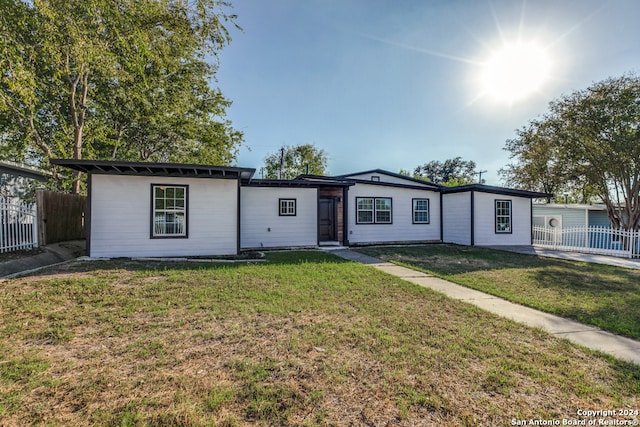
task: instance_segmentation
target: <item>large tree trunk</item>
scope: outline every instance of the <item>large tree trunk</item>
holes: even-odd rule
[[[74,128],[73,151],[73,159],[82,159],[83,137],[83,133],[85,121],[86,107],[88,92],[88,84],[89,72],[84,65],[81,65],[77,75],[74,79],[69,73],[67,76],[69,87],[69,103],[71,116]],[[76,172],[72,187],[72,193],[79,194],[81,190],[81,172]],[[80,93],[78,96],[78,89],[80,89]],[[67,65],[69,63],[67,57]]]

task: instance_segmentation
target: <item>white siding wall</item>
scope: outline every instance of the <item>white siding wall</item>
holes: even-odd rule
[[[348,189],[348,239],[350,243],[402,242],[440,240],[440,198],[439,193],[426,190],[410,189],[378,185],[358,183]],[[392,224],[356,224],[356,197],[387,197],[392,198]],[[412,224],[412,198],[429,198],[430,224]]]
[[[317,204],[318,194],[316,188],[258,187],[241,187],[241,248],[317,246],[318,224],[317,220],[318,208]],[[296,199],[296,216],[279,216],[279,198]]]
[[[531,245],[531,214],[530,199],[521,197],[475,192],[474,206],[475,232],[474,245]],[[495,233],[495,200],[512,200],[512,234],[500,233]]]
[[[91,228],[90,257],[181,256],[214,255],[235,254],[237,250],[237,181],[220,179],[100,175],[92,175],[91,192]],[[180,185],[188,185],[188,238],[150,238],[151,226],[151,184]]]
[[[471,244],[471,192],[460,192],[460,193],[443,194],[443,242],[448,243],[453,243],[467,245]]]
[[[365,173],[367,174],[346,175],[347,178],[357,179],[371,181],[371,176],[377,176],[380,178],[380,182],[396,183],[398,184],[420,186],[428,186],[431,184],[422,184],[415,181],[389,175],[382,173]]]

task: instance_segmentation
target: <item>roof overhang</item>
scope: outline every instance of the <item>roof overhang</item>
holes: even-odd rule
[[[325,180],[309,180],[296,178],[292,180],[283,180],[261,179],[255,179],[243,184],[243,186],[270,187],[309,187],[313,188],[324,187],[347,187],[355,184],[352,182]]]
[[[252,168],[246,168],[189,164],[165,163],[139,162],[111,161],[91,160],[57,159],[51,159],[50,164],[61,166],[74,170],[91,174],[127,175],[150,176],[185,177],[208,178],[239,179],[250,180],[256,170]]]
[[[604,204],[595,204],[591,205],[585,204],[566,204],[544,203],[534,203],[533,206],[542,208],[565,209],[589,210],[592,211],[606,211],[608,207]],[[616,206],[617,209],[622,209],[624,206]]]
[[[10,162],[0,162],[0,173],[7,173],[41,181],[46,181],[51,175],[50,173],[33,167],[16,163]]]
[[[545,198],[554,196],[548,193],[537,192],[499,187],[490,186],[481,184],[469,184],[471,185],[466,185],[454,187],[442,187],[441,190],[444,194],[474,191],[502,195],[521,197],[534,199],[535,198]]]
[[[344,175],[339,175],[334,178],[341,179],[352,179],[359,182],[366,182],[369,180],[363,180],[360,178],[352,178],[352,177],[360,175],[376,173],[377,174],[381,174],[416,183],[420,186],[432,189],[438,191],[441,186],[428,181],[396,173],[381,169],[371,169],[373,170],[362,171]]]

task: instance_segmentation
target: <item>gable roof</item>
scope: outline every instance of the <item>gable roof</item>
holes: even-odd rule
[[[160,176],[194,177],[205,178],[251,179],[255,171],[253,168],[246,168],[189,164],[167,163],[139,162],[114,161],[92,160],[58,159],[51,159],[50,163],[86,173],[121,175]]]
[[[453,187],[442,187],[441,191],[445,194],[472,191],[495,194],[531,198],[542,198],[551,197],[552,194],[522,190],[491,186],[480,184],[470,184],[466,185]]]
[[[417,183],[425,187],[430,187],[434,189],[438,189],[442,186],[430,182],[404,175],[396,173],[381,169],[374,169],[370,170],[335,176],[334,178],[342,178],[358,180],[357,178],[349,178],[358,175],[375,174],[380,174],[385,175],[404,180],[411,182]],[[365,180],[359,180],[363,181],[370,182]]]

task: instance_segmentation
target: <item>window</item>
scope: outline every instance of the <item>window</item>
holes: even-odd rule
[[[371,177],[371,181],[378,182],[380,182],[380,176],[374,176],[376,175],[372,176]]]
[[[356,224],[392,224],[392,198],[370,198],[356,198]]]
[[[512,200],[495,200],[495,233],[512,233]]]
[[[279,215],[282,216],[296,216],[296,199],[279,199]]]
[[[429,215],[429,199],[412,199],[413,208],[413,224],[429,224],[430,220]]]
[[[373,210],[374,198],[357,198],[356,201],[357,207],[356,222],[365,224],[368,223],[374,223],[373,216],[374,208]]]
[[[188,187],[184,186],[152,185],[153,211],[153,222],[152,237],[187,237],[187,199]]]
[[[391,223],[391,198],[375,198],[375,223]]]

